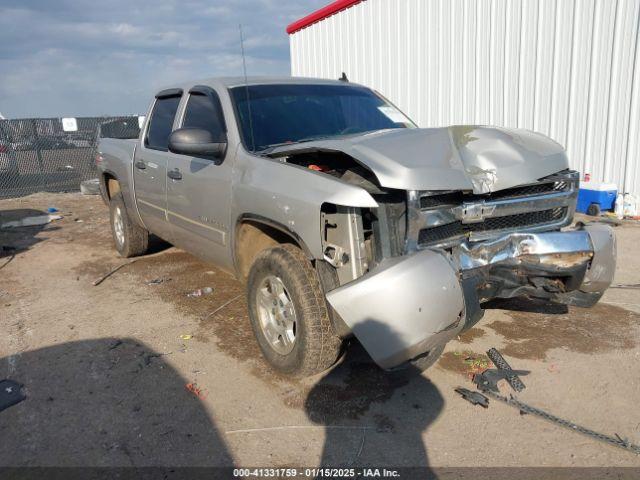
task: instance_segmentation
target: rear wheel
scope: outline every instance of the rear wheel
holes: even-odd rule
[[[250,321],[255,335],[264,357],[279,372],[293,376],[307,376],[322,372],[334,364],[339,354],[341,341],[335,333],[330,320],[324,295],[315,269],[299,248],[284,244],[265,250],[258,255],[249,272],[247,288]]]
[[[148,248],[149,236],[149,232],[132,221],[128,215],[121,193],[118,193],[109,200],[112,233],[116,249],[120,255],[126,258],[145,254]]]

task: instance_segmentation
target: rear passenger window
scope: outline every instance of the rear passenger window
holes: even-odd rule
[[[145,144],[149,148],[166,151],[168,148],[168,138],[172,131],[174,119],[180,100],[180,96],[174,96],[170,97],[163,97],[157,99],[150,117],[150,122]]]
[[[216,97],[212,97],[201,94],[191,93],[187,103],[182,127],[193,127],[203,129],[210,132],[214,141],[224,141],[226,131],[219,101]]]

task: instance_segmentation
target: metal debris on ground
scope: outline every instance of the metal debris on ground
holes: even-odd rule
[[[522,402],[512,395],[508,397],[499,394],[497,382],[504,379],[518,392],[523,390],[525,386],[517,375],[528,375],[528,371],[513,370],[508,363],[496,349],[492,348],[486,353],[498,369],[488,369],[483,372],[474,375],[473,381],[481,392],[473,392],[460,386],[454,390],[465,399],[475,405],[477,404],[487,408],[489,398],[493,399],[518,409],[521,414],[530,414],[548,421],[554,424],[616,447],[621,448],[636,454],[640,455],[640,446],[631,443],[617,434],[613,436],[603,434],[579,425]]]
[[[468,401],[474,405],[479,405],[487,409],[489,405],[489,401],[486,396],[479,392],[470,390],[462,387],[456,387],[455,392],[459,393],[462,397],[464,399]]]
[[[147,285],[159,285],[163,283],[167,282],[171,280],[171,278],[167,278],[161,277],[160,278],[156,278],[146,282]]]
[[[0,381],[0,412],[26,399],[26,395],[22,391],[23,385],[8,379]]]
[[[513,371],[511,367],[497,349],[493,348],[487,351],[487,355],[498,369],[505,372],[505,378],[509,384],[516,392],[520,392],[526,388],[524,384],[518,376],[517,372]],[[530,372],[526,372],[525,375]]]
[[[488,390],[497,393],[499,392],[498,381],[505,380],[514,390],[518,391],[509,380],[514,374],[521,375],[526,375],[530,373],[529,371],[519,370],[488,369],[482,372],[474,374],[472,380],[480,390],[484,391]],[[525,388],[523,383],[521,389]]]
[[[189,340],[193,338],[193,335],[189,334],[182,334],[178,337],[183,340]]]
[[[618,434],[614,434],[615,436],[611,436],[600,433],[554,415],[520,401],[512,395],[508,398],[490,391],[483,391],[483,393],[496,400],[518,409],[521,414],[530,414],[548,421],[562,427],[589,437],[629,451],[636,454],[640,455],[640,446],[631,443],[627,440],[621,438]]]
[[[6,222],[0,225],[0,228],[14,228],[35,226],[46,225],[52,221],[62,219],[62,216],[49,214],[47,215],[41,215],[26,217],[22,219],[13,221]]]
[[[187,294],[188,297],[199,297],[210,294],[214,291],[212,287],[205,287],[196,290]]]

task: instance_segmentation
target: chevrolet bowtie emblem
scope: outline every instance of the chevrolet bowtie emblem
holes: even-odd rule
[[[480,203],[474,204],[462,204],[460,212],[460,218],[463,223],[475,223],[484,221],[486,217],[491,216],[495,210],[496,206],[494,205],[487,205]]]

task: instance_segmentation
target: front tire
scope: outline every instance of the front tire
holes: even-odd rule
[[[111,226],[114,242],[116,249],[121,256],[127,258],[141,255],[147,252],[149,241],[149,232],[132,221],[127,212],[121,192],[111,197],[110,202],[109,201]]]
[[[286,375],[298,377],[310,376],[321,372],[332,366],[339,356],[341,340],[335,333],[330,320],[324,295],[315,269],[300,249],[292,245],[284,244],[263,251],[256,258],[249,272],[247,290],[250,321],[259,346],[265,358],[274,369]]]

